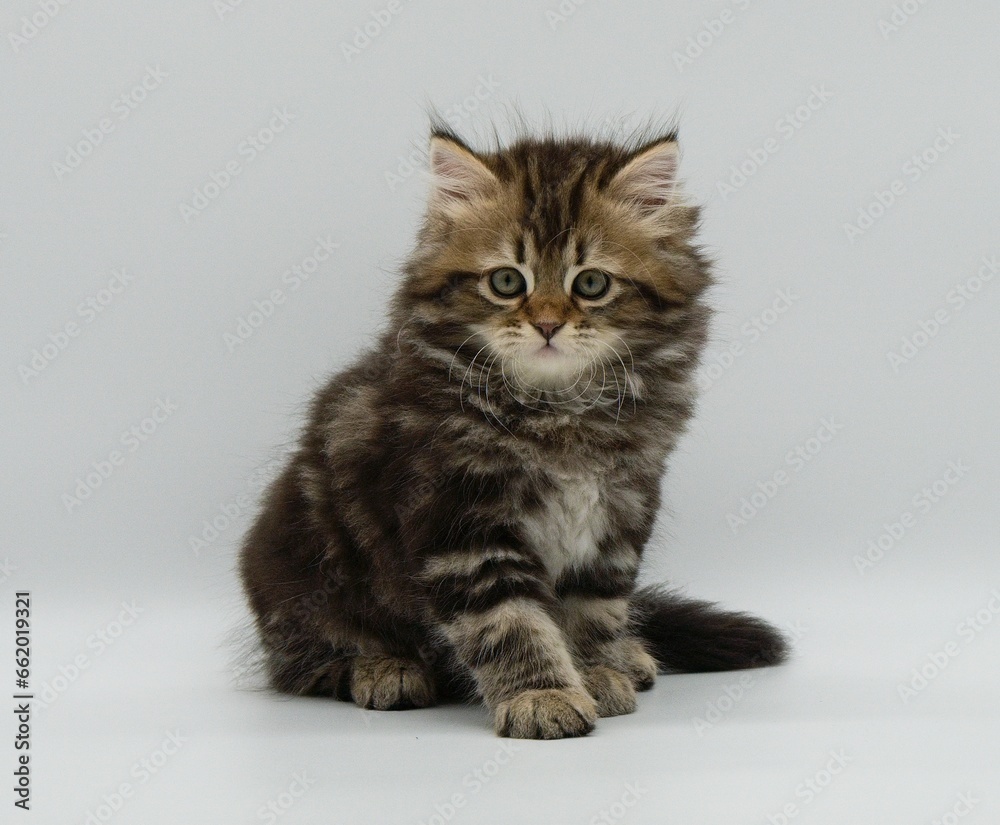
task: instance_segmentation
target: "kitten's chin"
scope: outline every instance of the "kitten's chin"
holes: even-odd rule
[[[516,374],[517,382],[526,388],[537,390],[560,392],[570,390],[579,385],[585,366],[578,357],[552,345],[544,345],[520,356],[516,362]]]

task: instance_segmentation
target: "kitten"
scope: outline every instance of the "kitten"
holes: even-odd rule
[[[630,713],[658,672],[743,668],[780,663],[787,653],[782,635],[761,620],[635,585],[639,563],[660,505],[660,484],[666,461],[693,410],[695,365],[707,337],[709,265],[693,242],[699,212],[683,199],[677,183],[678,148],[673,132],[627,145],[588,139],[526,139],[478,153],[446,128],[434,128],[429,155],[432,183],[426,217],[392,304],[388,327],[377,346],[331,380],[317,395],[297,451],[271,489],[242,549],[241,575],[265,650],[269,680],[278,691],[337,697],[373,709],[424,707],[445,699],[482,697],[500,736],[547,739],[586,735],[599,717]]]

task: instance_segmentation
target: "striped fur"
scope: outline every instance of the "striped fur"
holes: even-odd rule
[[[589,733],[597,717],[632,712],[636,691],[651,688],[657,668],[744,667],[779,662],[785,651],[779,636],[766,623],[649,591],[633,592],[640,561],[659,507],[664,465],[694,408],[693,372],[707,336],[709,265],[693,241],[698,209],[685,202],[676,181],[676,146],[670,134],[626,146],[585,139],[525,139],[490,152],[475,152],[454,135],[439,129],[432,138],[433,185],[425,221],[391,306],[388,328],[376,346],[317,393],[298,449],[266,498],[241,552],[241,573],[276,690],[332,696],[377,709],[420,707],[445,699],[479,696],[491,710],[498,735],[554,739]],[[507,267],[520,273],[525,292],[507,297],[491,286],[491,272]],[[588,298],[575,291],[578,272],[607,272],[607,292]]]

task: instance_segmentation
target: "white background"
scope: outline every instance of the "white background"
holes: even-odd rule
[[[999,10],[989,2],[861,3],[681,2],[489,3],[247,2],[69,3],[48,20],[36,0],[9,0],[0,15],[0,271],[2,275],[2,619],[12,627],[15,589],[33,593],[33,691],[47,699],[33,713],[33,808],[8,820],[47,823],[315,823],[694,823],[995,822],[1000,813],[998,470],[998,282],[984,262],[999,256],[1000,126]],[[529,124],[625,132],[648,119],[680,114],[684,178],[705,209],[703,240],[718,262],[717,316],[698,417],[672,465],[665,511],[645,575],[768,617],[797,636],[795,658],[786,667],[751,673],[663,677],[631,717],[607,720],[586,740],[502,746],[479,707],[370,715],[341,702],[281,699],[247,689],[227,640],[246,618],[232,568],[252,498],[295,432],[312,389],[374,338],[423,208],[422,160],[428,103],[474,140],[519,107]],[[297,290],[282,275],[311,256],[319,237],[339,245]],[[13,691],[12,631],[0,630],[3,695]],[[8,789],[15,756],[8,710],[0,758]],[[276,288],[284,300],[266,320],[249,314]],[[159,400],[176,410],[133,441]],[[93,472],[117,449],[123,459],[98,486]],[[101,293],[117,268],[131,281],[119,294]],[[240,170],[223,189],[211,185],[232,160]],[[276,110],[286,112],[283,131],[263,134]],[[837,433],[826,442],[810,441],[827,421]],[[247,138],[273,139],[252,157]],[[241,319],[259,322],[234,345]],[[879,536],[886,550],[859,565]],[[345,52],[365,25],[374,35]],[[847,767],[825,774],[834,751]],[[192,212],[196,191],[215,196]],[[0,791],[5,822],[14,796]]]

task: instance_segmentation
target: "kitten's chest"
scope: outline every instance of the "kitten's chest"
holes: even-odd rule
[[[553,580],[568,569],[587,566],[597,555],[600,542],[605,535],[607,516],[605,498],[598,473],[554,472],[549,474],[549,482],[541,489],[539,505],[526,514],[523,522],[526,534],[533,547],[541,556]]]

